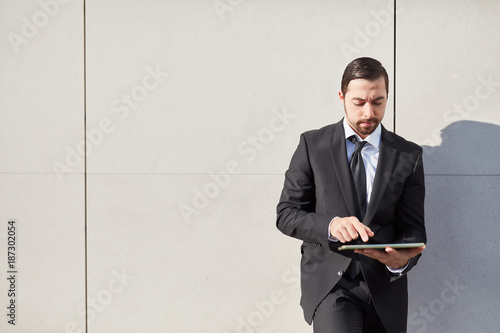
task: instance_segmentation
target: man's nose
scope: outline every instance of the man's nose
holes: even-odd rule
[[[363,116],[366,118],[372,118],[374,115],[374,108],[372,104],[371,103],[367,103],[364,105]]]

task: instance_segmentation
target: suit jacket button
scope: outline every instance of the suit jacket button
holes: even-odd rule
[[[338,275],[341,276],[345,273],[342,271],[338,271]]]

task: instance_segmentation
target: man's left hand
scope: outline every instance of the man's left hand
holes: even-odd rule
[[[424,246],[416,248],[402,249],[397,250],[393,248],[389,247],[385,248],[385,251],[382,251],[374,249],[361,249],[355,250],[355,253],[361,254],[371,258],[379,261],[389,267],[396,269],[404,267],[408,262],[412,258],[422,253],[425,248],[425,244]]]

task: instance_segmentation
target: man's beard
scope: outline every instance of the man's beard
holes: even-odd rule
[[[372,117],[373,118],[364,119],[364,120],[353,123],[350,119],[347,114],[347,112],[345,112],[348,123],[353,129],[356,133],[360,134],[363,136],[367,136],[374,132],[376,128],[377,128],[381,121],[380,119]],[[364,122],[372,122],[372,125],[369,127],[364,127],[360,125]]]
[[[371,118],[366,120],[357,122],[354,126],[355,127],[355,131],[363,135],[365,135],[367,136],[374,132],[380,122],[381,121],[375,118]],[[364,127],[360,124],[364,122],[370,122],[373,124],[369,127]]]

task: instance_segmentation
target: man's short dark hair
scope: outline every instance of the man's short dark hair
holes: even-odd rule
[[[367,57],[362,57],[354,60],[348,64],[344,72],[341,83],[341,91],[344,96],[347,90],[348,85],[352,80],[357,79],[365,79],[370,81],[374,81],[382,77],[384,78],[387,94],[389,91],[389,82],[388,75],[385,69],[379,61],[375,59]]]

